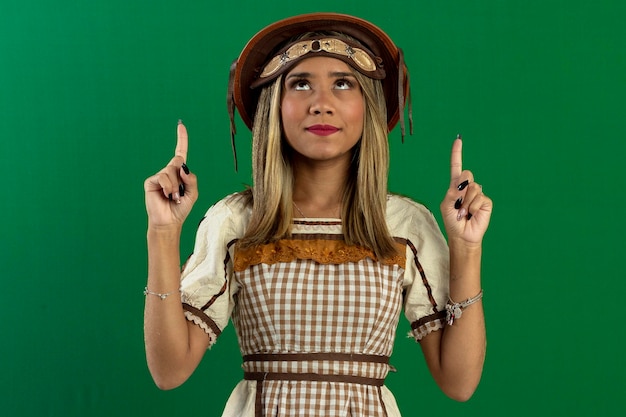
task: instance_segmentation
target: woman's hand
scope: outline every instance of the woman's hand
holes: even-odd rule
[[[482,193],[482,186],[475,182],[472,172],[462,169],[462,142],[459,136],[453,144],[451,154],[451,179],[450,186],[440,207],[449,242],[453,241],[473,246],[477,246],[481,244],[484,235],[488,227],[492,211],[492,200]]]
[[[144,183],[146,210],[148,215],[149,227],[165,228],[170,227],[180,228],[188,215],[198,197],[197,182],[196,176],[190,173],[186,165],[188,145],[188,137],[186,127],[179,121],[177,129],[177,143],[174,156],[164,168],[156,174],[146,179]]]

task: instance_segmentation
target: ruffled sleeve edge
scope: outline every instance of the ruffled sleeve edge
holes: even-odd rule
[[[413,338],[416,342],[420,342],[424,337],[433,332],[443,329],[445,326],[445,311],[440,311],[433,314],[422,318],[411,323],[411,328],[412,330],[408,333],[408,337]]]
[[[185,318],[190,321],[197,325],[208,335],[209,339],[209,343],[208,347],[210,348],[216,343],[217,339],[221,333],[220,329],[215,322],[202,311],[188,304],[183,303],[183,307]]]

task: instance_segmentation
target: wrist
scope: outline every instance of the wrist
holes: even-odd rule
[[[174,224],[170,225],[156,225],[148,224],[147,233],[148,238],[152,238],[165,239],[169,240],[174,239],[179,240],[182,230],[182,225],[178,225]]]
[[[181,228],[175,227],[150,227],[149,225],[147,232],[147,242],[149,251],[152,250],[159,250],[157,251],[177,249],[178,250],[180,244]]]
[[[467,298],[476,294],[481,288],[480,278],[481,274],[482,250],[482,245],[469,245],[463,242],[452,241],[449,243],[450,265],[450,288],[451,296],[455,299]]]
[[[449,250],[451,255],[455,255],[473,257],[477,256],[480,257],[482,253],[482,243],[478,243],[468,242],[462,239],[458,238],[449,239],[448,244]]]

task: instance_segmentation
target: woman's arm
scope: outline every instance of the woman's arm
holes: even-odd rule
[[[431,333],[423,338],[420,343],[428,366],[435,380],[445,394],[458,401],[467,401],[473,394],[481,378],[486,348],[486,334],[482,302],[479,300],[463,310],[462,316],[454,321],[453,325],[446,325],[443,330]],[[480,279],[480,268],[481,248],[456,248],[451,244],[450,251],[450,298],[456,302],[462,302],[479,294],[481,290]]]
[[[148,276],[144,315],[144,330],[146,354],[149,369],[156,384],[162,389],[175,388],[184,382],[196,368],[208,346],[209,340],[204,331],[186,319],[183,312],[179,289],[180,283],[180,237],[183,224],[197,198],[197,181],[195,175],[191,174],[185,164],[188,144],[187,133],[183,124],[179,123],[175,157],[158,173],[147,179],[144,184],[148,224],[147,238],[148,258]]]
[[[477,296],[482,292],[481,275],[482,240],[488,226],[492,210],[492,201],[482,193],[482,187],[475,182],[471,171],[462,171],[462,143],[460,138],[454,142],[451,159],[451,184],[441,205],[441,209],[448,238],[450,261],[450,299],[457,304]],[[466,401],[472,396],[481,378],[486,348],[486,334],[482,300],[477,301],[463,309],[461,316],[441,331],[431,333],[422,339],[421,346],[428,366],[434,378],[446,395],[460,401]]]

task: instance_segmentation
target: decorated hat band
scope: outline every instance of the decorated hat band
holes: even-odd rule
[[[331,37],[327,37],[320,39],[316,39],[300,40],[287,46],[284,50],[272,58],[263,68],[257,80],[250,86],[253,88],[266,83],[275,78],[293,65],[297,61],[311,54],[317,54],[334,57],[341,59],[349,64],[357,70],[370,78],[379,79],[385,79],[385,72],[381,65],[382,60],[359,46],[352,45],[343,40]]]

